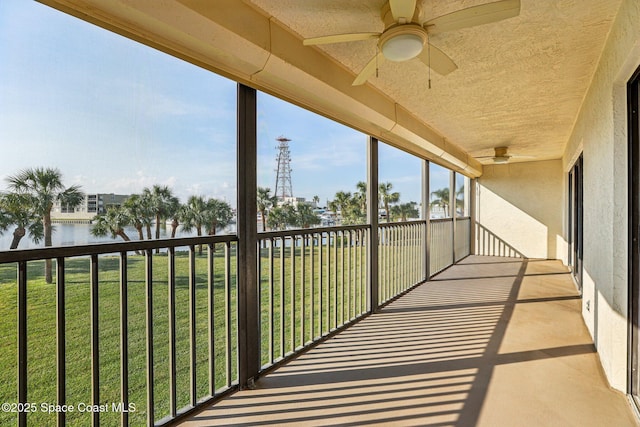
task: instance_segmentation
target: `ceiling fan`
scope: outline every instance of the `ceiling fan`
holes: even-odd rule
[[[475,159],[481,159],[486,158],[493,159],[494,164],[503,164],[508,163],[511,158],[535,158],[532,156],[512,155],[508,154],[508,147],[494,147],[494,156],[480,156]]]
[[[429,35],[495,22],[520,15],[520,0],[503,0],[467,8],[432,19],[421,22],[421,11],[416,0],[390,0],[382,7],[381,16],[386,28],[381,32],[367,32],[330,35],[305,39],[303,45],[318,45],[374,39],[378,39],[378,52],[365,66],[354,80],[353,85],[363,85],[374,73],[385,59],[397,62],[403,62],[417,57],[422,62],[439,74],[446,75],[458,68],[454,61],[441,50],[429,43]]]

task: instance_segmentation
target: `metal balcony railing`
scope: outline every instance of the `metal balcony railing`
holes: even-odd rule
[[[37,425],[155,425],[162,425],[237,388],[242,374],[239,278],[250,266],[238,265],[238,236],[225,235],[0,252],[0,343],[0,399],[11,404],[8,411],[0,412],[0,424]],[[378,306],[426,280],[429,261],[431,276],[469,253],[469,218],[465,219],[451,220],[416,221],[378,225],[378,248],[371,248],[371,226],[362,225],[258,233],[257,245],[257,275],[259,372],[265,372],[300,351],[351,324],[378,307],[372,307],[370,259],[377,256]],[[46,259],[54,259],[55,284],[45,284],[43,272]],[[74,411],[62,410],[63,405],[75,405]]]

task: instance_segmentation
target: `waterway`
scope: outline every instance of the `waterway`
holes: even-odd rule
[[[110,236],[100,237],[96,237],[91,234],[91,224],[54,224],[54,231],[52,237],[52,246],[63,246],[82,245],[94,243],[119,242],[124,241],[120,236],[113,240]],[[9,250],[13,236],[13,229],[9,229],[0,236],[0,251]],[[21,239],[18,249],[27,249],[43,247],[45,242],[41,241],[38,245],[34,243],[28,234]],[[171,238],[171,227],[163,224],[160,230],[161,238]],[[132,227],[128,227],[124,230],[131,240],[138,240],[138,233],[136,229]],[[185,232],[179,226],[175,237],[189,237],[196,236],[196,231]],[[235,229],[235,225],[216,232],[221,233],[232,233]],[[152,233],[155,237],[155,227],[152,227]]]

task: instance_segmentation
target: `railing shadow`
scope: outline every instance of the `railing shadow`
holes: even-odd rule
[[[258,381],[256,390],[239,394],[196,416],[193,420],[209,425],[299,425],[352,426],[398,424],[465,427],[478,424],[495,368],[502,365],[592,353],[596,351],[592,344],[577,344],[509,352],[500,352],[515,307],[521,303],[574,300],[575,295],[562,295],[518,300],[530,260],[524,259],[514,263],[504,263],[509,273],[489,281],[450,281],[428,282],[361,322]]]
[[[493,232],[477,222],[474,222],[475,229],[476,249],[476,255],[526,258],[527,257]]]

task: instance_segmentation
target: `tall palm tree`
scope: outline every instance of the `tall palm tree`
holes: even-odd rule
[[[262,228],[262,232],[266,231],[266,221],[267,211],[276,206],[277,204],[277,196],[270,196],[270,188],[258,187],[257,190],[257,210],[261,213]]]
[[[207,205],[205,200],[200,196],[190,196],[184,207],[182,214],[182,226],[184,231],[190,232],[195,228],[197,236],[202,236],[203,227],[204,227],[208,219],[207,214]]]
[[[124,230],[126,226],[131,225],[131,219],[125,210],[121,208],[115,208],[113,209],[109,209],[106,213],[98,215],[94,220],[95,221],[91,229],[91,234],[98,237],[101,237],[109,235],[114,239],[117,237],[121,237],[125,241],[129,241],[131,240]]]
[[[147,238],[151,240],[151,226],[154,214],[144,198],[137,194],[133,194],[125,200],[121,207],[124,209],[131,220],[131,224],[135,227],[138,233],[139,240],[144,240],[144,236],[143,229],[146,228],[147,234]]]
[[[445,187],[431,192],[431,196],[432,200],[430,203],[431,206],[437,206],[442,208],[444,212],[446,217],[450,217],[449,216],[450,191],[448,187]]]
[[[385,210],[386,218],[386,222],[390,222],[390,206],[391,204],[399,202],[400,198],[400,193],[396,192],[391,192],[393,185],[389,182],[384,183],[379,183],[379,200]]]
[[[16,249],[28,230],[30,237],[37,245],[44,236],[44,230],[41,218],[33,208],[36,201],[29,194],[9,193],[5,194],[0,194],[0,234],[13,225],[16,227],[14,231],[10,249]]]
[[[45,247],[52,246],[52,234],[53,230],[51,220],[51,212],[57,200],[62,204],[72,208],[78,207],[84,198],[84,194],[79,186],[64,187],[62,183],[62,173],[56,168],[45,168],[39,167],[22,170],[18,174],[7,177],[8,186],[11,191],[32,196],[35,202],[34,209],[35,213],[41,216],[43,224],[44,240]],[[45,260],[45,277],[46,283],[52,283],[52,268],[51,259]]]
[[[356,185],[357,191],[354,195],[359,205],[361,212],[366,212],[367,206],[367,182],[359,181]]]
[[[162,222],[168,217],[172,201],[173,195],[171,189],[167,186],[153,185],[153,188],[144,188],[143,191],[142,196],[149,205],[155,216],[155,239],[160,239],[160,227]],[[159,248],[155,250],[159,254]]]
[[[320,197],[318,195],[314,195],[312,199],[313,202],[316,206],[317,207],[320,201]]]
[[[338,191],[335,195],[333,200],[329,204],[330,209],[337,213],[339,210],[342,214],[342,211],[346,211],[346,209],[351,200],[351,192]]]
[[[175,238],[178,226],[180,225],[179,221],[183,211],[183,207],[177,197],[173,196],[169,201],[167,213],[168,217],[172,219],[171,226],[171,238]]]
[[[210,235],[215,235],[217,227],[223,228],[229,224],[233,216],[232,208],[227,202],[213,198],[207,201],[207,233]]]

